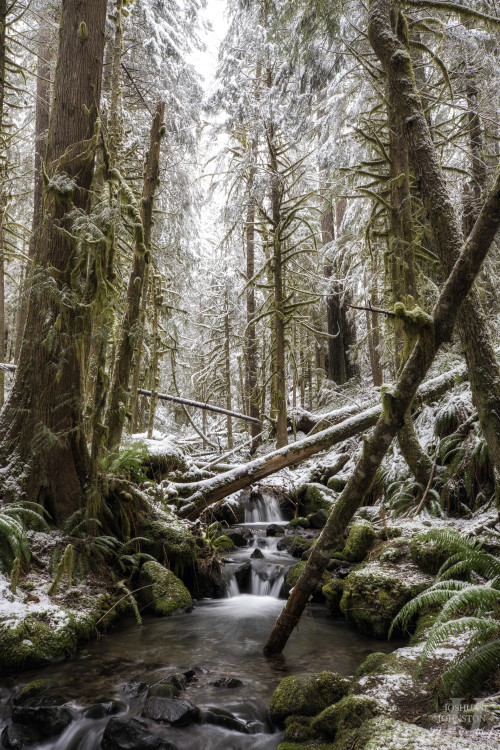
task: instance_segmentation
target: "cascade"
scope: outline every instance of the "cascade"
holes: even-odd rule
[[[252,530],[252,538],[247,547],[239,549],[231,555],[231,562],[226,565],[226,573],[228,582],[227,597],[232,598],[243,594],[255,597],[279,597],[286,573],[296,561],[287,551],[279,549],[280,536],[266,536],[266,530],[269,525],[284,526],[287,522],[284,518],[274,493],[251,493],[244,511],[244,523],[238,525]]]

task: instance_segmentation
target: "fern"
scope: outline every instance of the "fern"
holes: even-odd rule
[[[29,561],[31,556],[28,540],[26,534],[26,528],[32,528],[48,530],[48,525],[44,518],[45,510],[37,503],[25,501],[19,501],[5,504],[0,508],[0,567],[9,574],[17,557],[20,562]]]
[[[438,608],[427,637],[419,663],[420,670],[434,650],[455,636],[468,635],[468,642],[465,648],[445,669],[441,677],[442,689],[447,692],[469,690],[473,686],[479,685],[489,674],[500,666],[500,561],[482,549],[482,542],[456,531],[445,529],[428,531],[425,538],[436,542],[450,554],[438,573],[435,583],[404,606],[393,621],[390,632],[396,627],[406,628],[419,611],[428,606]],[[460,575],[468,580],[455,580],[450,577]]]
[[[141,442],[137,441],[120,450],[118,454],[112,452],[101,459],[101,466],[105,474],[124,478],[132,482],[141,483],[149,481],[144,469],[144,463],[148,457],[148,450],[146,445]]]

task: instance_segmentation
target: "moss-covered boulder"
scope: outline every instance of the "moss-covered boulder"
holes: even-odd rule
[[[306,561],[301,561],[292,566],[286,574],[283,588],[282,595],[287,596],[289,595],[291,589],[294,587],[306,564]],[[313,597],[313,600],[319,602],[324,602],[325,598],[322,592],[323,587],[330,581],[330,577],[329,573],[325,571],[322,575],[322,577],[316,589],[316,592]]]
[[[434,575],[436,574],[449,555],[443,547],[430,536],[429,532],[423,532],[413,537],[410,546],[412,559],[419,568],[425,572]]]
[[[295,557],[300,558],[306,550],[307,551],[311,547],[314,541],[313,539],[308,539],[301,536],[295,536],[289,547],[289,553]]]
[[[232,540],[226,535],[223,534],[214,539],[212,543],[214,548],[219,552],[229,552],[236,549],[236,546]]]
[[[180,577],[191,574],[196,565],[196,561],[198,548],[194,537],[187,527],[177,521],[171,522],[167,516],[154,519],[149,519],[142,522],[138,530],[138,536],[142,537],[141,546],[142,551],[150,555],[163,565],[167,565]]]
[[[323,485],[316,483],[310,483],[298,491],[298,501],[299,511],[301,515],[306,517],[314,513],[320,509],[324,509],[329,513],[331,510],[334,497],[332,493],[327,490]]]
[[[328,608],[332,614],[341,614],[340,604],[343,594],[344,584],[344,580],[336,578],[331,578],[322,588],[322,593]]]
[[[432,579],[419,571],[415,566],[409,565],[402,568],[371,563],[351,572],[344,582],[344,588],[340,608],[347,621],[355,626],[364,634],[381,638],[387,637],[392,620],[405,603],[432,584]]]
[[[323,738],[333,740],[339,734],[342,739],[346,739],[347,735],[360,728],[364,722],[382,713],[380,706],[374,698],[362,695],[347,695],[335,704],[327,707],[312,720],[311,727],[312,731]]]
[[[292,742],[297,743],[306,742],[314,738],[314,733],[311,728],[311,717],[305,716],[290,716],[285,719],[285,730],[284,737],[287,742]]]
[[[433,750],[438,747],[442,750],[471,750],[471,748],[492,748],[498,745],[478,744],[477,740],[473,741],[469,739],[446,733],[439,729],[432,731],[407,722],[379,716],[365,722],[356,734],[356,739],[350,738],[350,744],[335,743],[335,750],[347,750],[354,747],[358,750]]]
[[[188,611],[192,606],[191,594],[181,581],[176,577],[172,571],[165,568],[158,562],[148,561],[142,566],[140,577],[140,587],[144,587],[139,593],[141,601],[155,614],[159,616],[165,616]]]
[[[393,564],[401,562],[403,560],[407,560],[410,556],[410,545],[409,540],[404,537],[400,536],[393,539],[390,542],[383,545],[377,557],[380,563],[389,563]]]
[[[11,670],[45,665],[66,658],[74,651],[78,643],[94,634],[97,622],[100,628],[106,628],[118,615],[118,608],[113,606],[116,600],[108,595],[102,595],[97,597],[80,597],[80,603],[83,609],[78,611],[56,606],[48,606],[46,610],[40,609],[19,620],[7,620],[0,623],[0,670]]]
[[[273,694],[270,705],[270,716],[273,721],[282,726],[286,718],[290,716],[314,716],[333,703],[335,703],[348,693],[349,680],[338,673],[323,671],[315,674],[306,673],[284,678],[279,684]]]
[[[363,519],[359,519],[352,524],[342,555],[343,559],[353,562],[360,562],[364,560],[368,552],[373,545],[377,537],[374,527],[370,522]]]

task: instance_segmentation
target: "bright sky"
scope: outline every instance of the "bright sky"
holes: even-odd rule
[[[191,57],[191,61],[195,66],[202,76],[205,82],[205,90],[210,93],[214,83],[218,59],[218,52],[220,45],[224,38],[228,27],[228,22],[225,16],[226,6],[226,0],[207,0],[207,5],[202,14],[202,19],[208,21],[212,29],[202,36],[207,49],[203,52],[195,52]]]

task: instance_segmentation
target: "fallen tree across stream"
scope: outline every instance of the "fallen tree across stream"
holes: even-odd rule
[[[185,504],[177,512],[182,518],[195,519],[207,507],[237,491],[273,474],[282,469],[305,460],[311,456],[346,440],[375,425],[382,412],[382,406],[378,404],[329,428],[261,457],[257,458],[246,464],[212,478],[187,484],[171,483],[165,488],[170,495],[186,498]],[[454,386],[456,382],[466,378],[466,368],[462,367],[453,371],[429,380],[419,388],[413,402],[413,406],[435,398]]]

